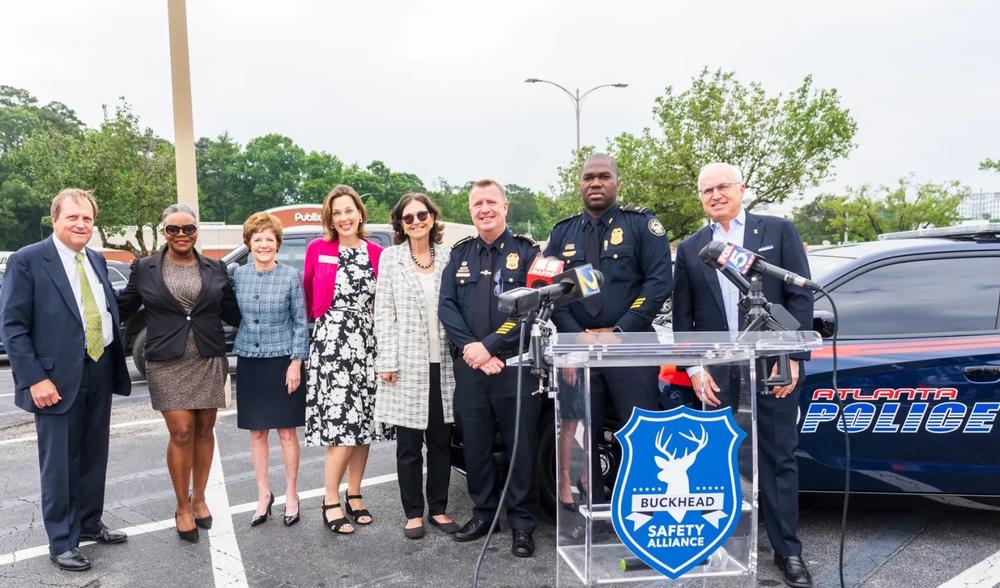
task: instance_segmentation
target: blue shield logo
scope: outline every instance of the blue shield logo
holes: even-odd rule
[[[674,580],[702,562],[724,544],[736,527],[740,517],[742,497],[738,463],[738,450],[746,434],[739,427],[730,408],[703,412],[683,406],[669,411],[651,411],[635,408],[628,422],[615,435],[622,447],[623,455],[612,498],[611,516],[615,530],[622,541],[642,562]]]

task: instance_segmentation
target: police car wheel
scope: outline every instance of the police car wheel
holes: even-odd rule
[[[544,409],[539,421],[539,431],[538,454],[536,475],[538,482],[540,509],[541,513],[549,520],[554,520],[557,498],[556,481],[557,477],[556,464],[556,439],[553,407],[550,402],[549,408]]]
[[[147,331],[144,327],[136,336],[132,344],[132,357],[136,368],[140,375],[144,377],[146,376],[145,350],[145,344],[147,336]]]

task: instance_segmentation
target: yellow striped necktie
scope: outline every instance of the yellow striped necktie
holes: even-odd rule
[[[99,309],[84,268],[83,261],[83,253],[77,253],[75,256],[84,312],[83,319],[85,330],[86,350],[89,357],[96,363],[104,352],[104,344],[101,317]]]

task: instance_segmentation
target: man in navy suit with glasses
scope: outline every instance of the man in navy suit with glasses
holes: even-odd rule
[[[770,263],[805,277],[810,275],[804,247],[794,224],[780,217],[754,215],[746,211],[742,203],[746,189],[739,170],[727,163],[710,163],[700,170],[697,189],[710,224],[679,244],[674,271],[673,331],[739,331],[745,314],[739,307],[740,292],[722,273],[700,261],[699,251],[712,240],[731,243],[759,254]],[[776,387],[758,398],[758,436],[760,510],[774,553],[774,560],[788,585],[801,588],[812,587],[812,580],[802,556],[802,546],[797,536],[799,514],[797,461],[794,453],[798,442],[797,415],[801,383],[804,377],[803,362],[809,358],[809,352],[790,355],[791,383]],[[741,371],[712,366],[703,370],[697,367],[687,369],[695,394],[708,410],[726,406],[738,409],[741,384]],[[808,290],[765,275],[762,283],[763,293],[769,302],[782,305],[797,319],[803,329],[811,328],[814,299]],[[767,366],[775,376],[775,362],[769,361]]]

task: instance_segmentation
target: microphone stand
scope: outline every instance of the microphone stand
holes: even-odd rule
[[[524,319],[524,325],[530,324],[531,326],[528,355],[532,374],[539,379],[539,387],[534,394],[542,394],[552,392],[549,388],[550,376],[550,371],[552,367],[551,356],[546,354],[553,332],[552,328],[549,323],[549,319],[554,310],[555,303],[551,301],[542,303],[537,310],[531,312]]]
[[[746,312],[742,330],[743,334],[754,332],[795,330],[799,325],[792,315],[780,305],[770,303],[763,294],[761,278],[753,278],[747,283],[748,287],[742,294],[740,305]],[[788,355],[778,355],[777,362],[777,370],[776,375],[766,378],[760,395],[771,395],[771,386],[784,386],[791,383],[790,360]],[[783,322],[773,315],[779,315]]]

